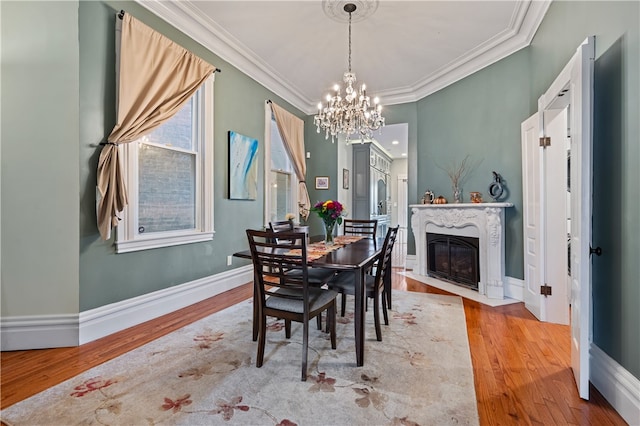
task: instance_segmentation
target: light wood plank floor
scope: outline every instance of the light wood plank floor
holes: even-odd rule
[[[626,424],[595,388],[591,387],[591,401],[579,399],[570,367],[570,327],[538,322],[524,307],[522,303],[493,308],[464,298],[464,304],[474,375],[480,421],[482,425],[622,425]],[[5,408],[91,368],[251,296],[251,286],[248,284],[162,317],[78,347],[40,350],[2,352],[0,362],[0,379],[1,407]],[[393,271],[393,287],[399,290],[445,294],[449,293],[408,278]]]

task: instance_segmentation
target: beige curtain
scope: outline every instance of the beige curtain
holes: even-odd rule
[[[304,138],[304,124],[303,120],[295,116],[271,101],[272,110],[281,136],[284,142],[284,145],[292,161],[296,175],[299,181],[298,196],[298,200],[301,215],[306,220],[309,214],[310,201],[306,184],[306,168]]]
[[[106,240],[110,238],[111,229],[118,224],[118,215],[127,204],[127,196],[119,160],[117,144],[131,142],[150,132],[171,118],[193,95],[216,68],[142,23],[128,14],[124,14],[122,26],[118,91],[117,122],[100,154],[97,175],[97,221],[101,237]]]

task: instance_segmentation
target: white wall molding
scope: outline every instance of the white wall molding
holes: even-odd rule
[[[414,270],[417,268],[416,255],[414,254],[412,255],[408,255],[406,256],[405,267],[408,270]]]
[[[185,1],[177,2],[134,0],[175,28],[181,31],[208,49],[269,90],[273,91],[299,109],[309,114],[316,111],[317,100],[307,98],[294,87],[270,65],[237,40],[227,31],[215,22],[200,13],[190,2]]]
[[[204,16],[189,1],[164,1],[134,0],[139,4],[204,46],[268,89],[276,93],[291,104],[307,114],[314,114],[317,110],[317,99],[311,99],[291,84],[263,59],[241,43],[217,23]],[[417,101],[450,85],[528,46],[545,15],[552,0],[528,0],[518,4],[508,28],[425,78],[410,85],[378,93],[385,101],[385,105],[391,105]]]
[[[634,376],[603,351],[599,347],[592,343],[590,347],[590,381],[629,425],[640,425],[640,380]]]
[[[77,346],[79,341],[79,337],[78,314],[56,314],[54,315],[39,315],[1,318],[0,325],[0,349],[3,351],[36,349]]]
[[[505,293],[505,297],[516,300],[523,301],[524,299],[524,282],[523,280],[508,276],[505,276],[505,285],[504,289]]]
[[[84,344],[141,323],[172,312],[252,281],[253,277],[253,265],[247,265],[243,267],[234,269],[186,283],[87,311],[80,313],[80,344]]]
[[[81,345],[172,312],[252,281],[253,277],[253,265],[248,265],[172,287],[86,311],[79,314],[26,316],[2,318],[0,324],[2,350],[20,350],[75,346]]]

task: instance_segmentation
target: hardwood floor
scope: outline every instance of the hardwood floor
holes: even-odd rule
[[[590,402],[579,399],[570,367],[570,327],[538,322],[520,303],[494,308],[464,298],[464,305],[475,380],[475,387],[481,425],[622,425],[626,424],[596,389],[592,387]],[[23,351],[1,352],[0,377],[1,408],[5,408],[91,368],[147,343],[159,337],[243,300],[251,296],[251,286],[248,284],[162,317],[78,347]],[[394,271],[393,287],[399,290],[445,294],[449,293],[410,279]]]

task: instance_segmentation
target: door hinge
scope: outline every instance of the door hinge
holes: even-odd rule
[[[552,288],[546,284],[540,287],[540,294],[546,296],[551,296],[552,294]]]
[[[540,137],[539,140],[539,146],[542,147],[546,147],[551,145],[551,138],[549,137]]]

